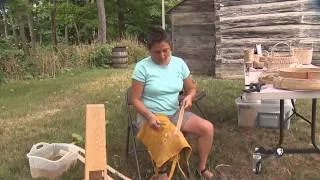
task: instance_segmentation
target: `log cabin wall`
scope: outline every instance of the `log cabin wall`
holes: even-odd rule
[[[171,30],[172,34],[171,34],[173,45],[173,55],[183,58],[189,67],[192,73],[196,73],[214,75],[215,65],[215,15],[214,0],[185,0],[167,12],[170,14],[172,23]]]
[[[233,0],[217,0],[218,7],[217,14],[218,24],[216,24],[216,36],[220,38],[217,39],[216,74],[218,77],[243,76],[243,49],[247,47],[253,48],[256,44],[261,44],[264,50],[269,50],[276,43],[280,41],[293,41],[297,44],[306,44],[302,46],[309,46],[312,41],[314,50],[313,57],[313,64],[320,65],[320,8],[317,4],[319,0]]]

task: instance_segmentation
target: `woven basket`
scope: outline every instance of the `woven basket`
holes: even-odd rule
[[[268,58],[270,54],[268,51],[264,50],[262,54],[259,59],[259,62],[267,62]]]
[[[297,59],[294,55],[294,53],[292,50],[292,49],[288,43],[282,42],[280,42],[276,44],[271,48],[271,52],[270,55],[266,57],[266,62],[265,64],[269,71],[275,71],[282,68],[286,68],[290,67],[291,64],[293,64],[297,63]],[[283,44],[289,47],[289,53],[285,52],[275,52],[276,47],[280,44]]]
[[[294,55],[297,59],[299,64],[311,64],[312,60],[313,52],[313,48],[299,48],[296,47],[292,48],[292,50],[294,54]]]
[[[246,48],[248,49],[244,49],[244,62],[253,62],[254,60],[254,49],[250,48]]]

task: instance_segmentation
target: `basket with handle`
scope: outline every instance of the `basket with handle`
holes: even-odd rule
[[[295,57],[291,47],[288,43],[284,42],[278,42],[271,48],[271,52],[269,56],[266,57],[266,66],[269,71],[275,71],[282,68],[286,68],[290,67],[290,65],[297,63],[297,58]],[[289,50],[289,52],[275,52],[276,47],[281,44],[288,46]]]

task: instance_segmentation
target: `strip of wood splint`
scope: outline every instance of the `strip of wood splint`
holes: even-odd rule
[[[106,152],[106,141],[105,118],[105,109],[103,104],[88,104],[86,107],[86,133],[85,152],[86,150],[85,159],[85,180],[100,180],[107,179],[106,174],[107,157]]]

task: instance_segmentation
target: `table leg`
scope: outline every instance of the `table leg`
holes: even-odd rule
[[[316,136],[315,138],[316,132],[316,109],[317,99],[313,98],[315,99],[312,99],[312,112],[311,127],[311,137],[312,143],[315,148],[319,153],[320,151],[320,147],[317,145],[316,140]]]
[[[284,101],[282,98],[280,101],[280,115],[279,119],[280,121],[280,125],[279,130],[280,128],[280,134],[278,146],[281,146],[283,142],[284,136],[284,128],[283,130],[284,126]]]

